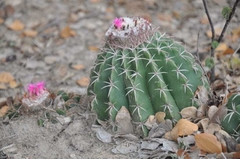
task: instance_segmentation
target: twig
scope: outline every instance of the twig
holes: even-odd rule
[[[206,14],[211,28],[212,36],[211,42],[213,42],[215,37],[215,32],[214,28],[210,15],[208,11],[207,5],[205,0],[202,0],[204,6],[205,12]],[[210,71],[211,72],[210,75],[210,82],[213,82],[215,78],[215,66],[213,66]],[[214,57],[214,49],[212,45],[211,44],[210,56],[213,57]]]
[[[219,37],[217,41],[219,42],[217,43],[220,43],[228,26],[228,25],[230,22],[235,12],[237,6],[240,0],[236,0],[234,4],[231,12],[227,20],[226,21],[226,22],[220,36]]]

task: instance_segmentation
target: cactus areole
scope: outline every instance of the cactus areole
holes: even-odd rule
[[[150,22],[142,18],[134,17],[135,18],[124,17],[115,19],[105,34],[106,40],[101,52],[97,57],[96,62],[90,76],[91,82],[88,89],[88,93],[95,96],[91,104],[92,108],[97,114],[99,120],[110,120],[115,121],[116,115],[122,106],[125,106],[129,111],[134,122],[142,122],[146,121],[149,115],[153,115],[157,112],[161,111],[166,113],[166,118],[177,120],[181,118],[179,111],[186,107],[194,105],[198,106],[194,95],[198,86],[202,86],[209,87],[207,79],[204,74],[202,69],[191,54],[186,51],[182,45],[165,36],[152,27]]]

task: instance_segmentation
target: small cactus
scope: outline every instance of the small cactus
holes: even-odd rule
[[[232,135],[237,134],[239,138],[240,131],[240,93],[236,94],[231,95],[226,106],[228,110],[227,114],[224,118],[221,123],[224,130],[230,134]],[[240,142],[240,140],[238,139],[239,141],[237,142]]]
[[[162,111],[166,112],[166,118],[177,120],[181,119],[180,112],[183,108],[197,104],[194,97],[195,92],[198,86],[204,86],[209,89],[208,81],[202,69],[191,54],[186,51],[183,46],[160,33],[156,29],[152,29],[150,22],[142,18],[135,18],[124,17],[120,18],[116,18],[106,33],[106,42],[101,52],[97,57],[95,65],[90,76],[91,82],[88,88],[88,93],[95,96],[91,104],[92,108],[97,114],[100,120],[106,120],[110,119],[114,122],[117,113],[122,106],[125,106],[129,111],[134,122],[142,122],[146,121],[149,115],[153,115],[157,112]]]

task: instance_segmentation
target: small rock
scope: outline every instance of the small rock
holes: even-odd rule
[[[58,60],[60,59],[55,56],[46,56],[44,59],[44,61],[45,63],[50,65],[51,64],[56,63],[54,62],[60,61]]]

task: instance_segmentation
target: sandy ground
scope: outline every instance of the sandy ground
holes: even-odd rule
[[[201,1],[170,0],[166,1],[158,0],[138,0],[133,2],[129,2],[124,0],[113,0],[111,1],[99,0],[0,0],[0,14],[4,20],[0,26],[0,73],[5,71],[11,73],[19,85],[18,87],[0,89],[0,100],[2,101],[11,96],[25,93],[25,86],[29,83],[37,81],[45,81],[48,89],[55,91],[62,89],[70,92],[74,92],[80,94],[86,94],[86,84],[77,81],[88,77],[99,49],[98,48],[104,41],[104,33],[115,17],[124,16],[142,16],[151,20],[155,27],[159,26],[161,32],[165,32],[176,40],[182,42],[190,52],[195,53],[197,50],[197,40],[200,55],[203,59],[207,55],[210,39],[206,34],[209,28]],[[109,144],[103,143],[97,139],[95,133],[90,129],[93,122],[91,113],[86,112],[87,103],[84,104],[85,109],[77,108],[74,111],[74,117],[69,123],[53,122],[46,120],[45,127],[40,127],[36,122],[46,114],[46,109],[37,113],[21,116],[7,121],[0,118],[0,150],[10,158],[19,159],[63,159],[70,158],[74,159],[97,158],[101,159],[110,158],[138,158],[137,153],[119,154],[115,154],[110,151],[117,145],[111,143]],[[215,28],[221,28],[224,24],[224,20],[221,16],[221,11],[222,7],[233,3],[226,0],[216,0],[209,3],[209,9]],[[235,15],[225,35],[230,35],[231,30],[239,25],[240,21],[240,17]],[[21,21],[24,25],[24,29],[20,31],[13,30],[9,27],[16,19]],[[68,37],[61,36],[62,30],[68,26],[74,33]],[[33,37],[28,37],[22,33],[25,30],[32,30],[37,31],[37,35]],[[233,42],[225,38],[224,42],[233,48],[237,48],[239,41]],[[6,9],[6,5],[10,5],[13,9]],[[53,117],[58,117],[58,114],[52,112]],[[236,15],[240,15],[240,9],[238,9]],[[1,13],[4,8],[6,13]],[[73,66],[81,66],[79,69]],[[197,37],[199,31],[199,40]]]

